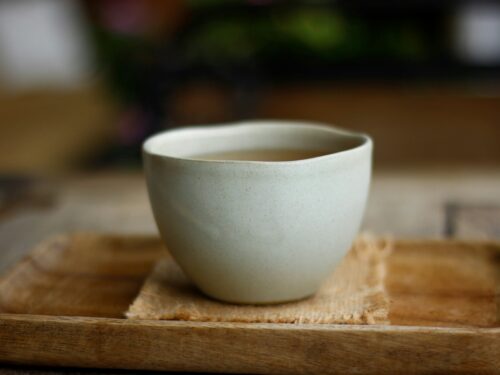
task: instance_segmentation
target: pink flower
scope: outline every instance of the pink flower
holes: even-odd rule
[[[101,21],[106,28],[117,33],[131,35],[144,33],[149,20],[146,2],[139,0],[102,0],[97,3],[99,7],[99,13]]]

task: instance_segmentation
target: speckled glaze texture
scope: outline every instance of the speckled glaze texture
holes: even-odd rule
[[[209,296],[228,302],[257,304],[282,302],[304,298],[314,293],[348,250],[360,226],[370,184],[372,143],[369,137],[323,125],[296,122],[255,121],[226,125],[177,129],[158,134],[148,139],[143,146],[145,172],[151,204],[160,233],[167,247],[186,274],[197,287]],[[253,148],[257,149],[276,148],[328,149],[331,153],[323,156],[301,160],[280,162],[195,160],[196,154]]]

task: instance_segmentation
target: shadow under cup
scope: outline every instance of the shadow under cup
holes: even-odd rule
[[[176,129],[157,134],[146,140],[143,146],[144,167],[152,209],[161,235],[168,249],[191,281],[207,295],[227,302],[257,304],[284,302],[303,298],[312,295],[349,249],[361,223],[370,183],[372,143],[369,137],[323,125],[301,122],[255,121],[234,124]]]

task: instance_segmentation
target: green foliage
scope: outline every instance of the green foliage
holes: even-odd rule
[[[282,33],[294,41],[314,51],[322,52],[333,49],[344,43],[347,35],[347,30],[343,17],[335,12],[322,10],[323,9],[298,9],[287,14],[275,22],[278,26],[277,31]]]

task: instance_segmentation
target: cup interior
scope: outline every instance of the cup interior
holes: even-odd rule
[[[351,150],[362,146],[370,141],[368,137],[362,134],[353,133],[329,126],[310,123],[273,121],[252,121],[218,126],[205,126],[174,129],[153,136],[146,141],[143,146],[144,152],[155,155],[174,158],[189,159],[197,159],[198,155],[251,150],[300,150],[319,151],[324,155],[332,154]]]

